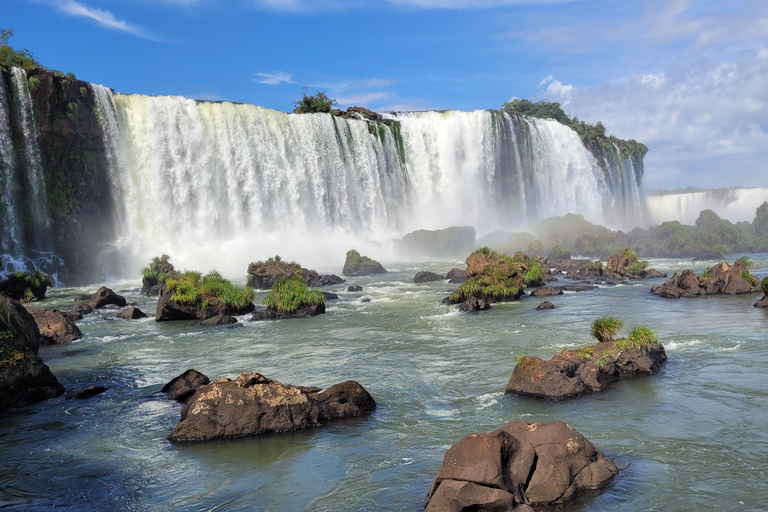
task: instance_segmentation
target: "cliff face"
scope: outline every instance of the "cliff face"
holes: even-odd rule
[[[47,227],[35,226],[23,210],[31,208],[30,201],[28,160],[24,153],[24,135],[19,120],[20,99],[12,96],[11,102],[13,142],[16,166],[17,201],[22,207],[20,229],[25,251],[51,251],[64,260],[65,266],[48,270],[58,271],[60,280],[68,284],[78,284],[103,280],[102,261],[105,250],[104,241],[112,239],[112,221],[113,203],[109,179],[109,171],[95,97],[88,83],[42,69],[26,70],[45,187],[45,208],[49,221]],[[9,73],[2,74],[10,92],[11,78]]]

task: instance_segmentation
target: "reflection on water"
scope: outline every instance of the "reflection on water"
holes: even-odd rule
[[[79,324],[85,338],[72,344],[41,348],[42,357],[68,389],[100,384],[109,390],[87,401],[54,400],[0,416],[0,444],[4,461],[0,470],[0,507],[26,509],[175,510],[422,510],[428,488],[447,448],[468,433],[492,430],[513,419],[566,421],[626,468],[603,494],[584,497],[564,510],[686,510],[712,508],[763,509],[768,497],[764,476],[768,473],[768,410],[764,407],[768,392],[768,311],[752,308],[757,296],[665,300],[648,294],[651,281],[550,298],[557,310],[536,312],[537,299],[529,298],[476,315],[460,314],[439,303],[454,287],[445,283],[413,284],[410,279],[419,270],[447,271],[452,263],[400,264],[398,271],[329,288],[342,299],[330,302],[327,314],[316,318],[245,324],[242,329],[203,328],[192,322],[116,321],[113,313],[92,315]],[[286,383],[325,386],[348,379],[359,380],[380,403],[373,415],[291,434],[199,444],[172,445],[166,438],[179,419],[181,407],[158,392],[169,379],[192,367],[213,378],[254,370]],[[658,377],[620,380],[608,391],[563,403],[547,403],[502,394],[518,353],[550,358],[556,351],[589,343],[589,323],[604,314],[620,315],[629,326],[646,325],[657,330],[670,359]],[[56,289],[43,306],[69,308],[74,296],[88,289]],[[692,266],[686,260],[653,260],[652,266],[670,272]],[[155,300],[128,291],[127,298],[152,313]],[[768,275],[768,257],[757,258],[757,276]],[[348,284],[363,284],[363,293],[346,293]],[[135,283],[119,283],[114,289],[134,288]],[[700,271],[709,263],[692,264]]]

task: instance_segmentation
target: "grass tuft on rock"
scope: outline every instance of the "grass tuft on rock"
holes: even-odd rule
[[[514,257],[496,252],[486,247],[474,251],[469,257],[467,262],[479,255],[485,258],[480,270],[468,278],[448,299],[450,303],[455,304],[463,302],[470,298],[474,297],[491,302],[504,302],[518,299],[522,287],[543,285],[544,270],[537,261],[520,252],[516,253]]]
[[[222,277],[216,270],[204,276],[199,272],[191,271],[183,272],[176,278],[167,279],[166,286],[172,294],[171,299],[181,304],[206,307],[212,299],[217,299],[224,303],[228,308],[237,309],[243,309],[253,302],[255,295],[254,290],[246,286],[237,286]]]
[[[168,278],[172,276],[174,269],[173,265],[170,262],[170,256],[164,254],[160,256],[152,258],[151,262],[141,270],[142,276],[148,279],[153,279],[159,282],[165,282]]]
[[[634,275],[640,275],[646,269],[648,265],[648,261],[639,261],[627,267],[627,272]]]
[[[264,299],[263,303],[271,310],[286,314],[292,313],[304,307],[325,304],[325,296],[319,292],[308,288],[305,281],[301,276],[296,275],[289,278],[281,277],[276,280],[271,290],[271,294]]]
[[[767,276],[762,279],[762,280],[760,284],[760,288],[763,293],[767,296],[768,296],[768,276]]]
[[[622,349],[634,348],[643,349],[650,345],[658,343],[658,337],[655,331],[647,327],[635,327],[631,329],[628,338],[617,340],[615,343],[617,348]]]
[[[620,332],[624,326],[624,322],[620,319],[616,317],[607,316],[598,318],[592,323],[591,330],[591,335],[600,342],[606,342],[613,341]]]

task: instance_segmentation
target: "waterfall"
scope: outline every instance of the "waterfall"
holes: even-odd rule
[[[16,208],[17,204],[16,197],[15,162],[12,139],[11,116],[9,101],[4,78],[0,75],[0,196],[2,200],[2,210],[0,210],[0,252],[7,254],[17,254],[22,252],[19,223]]]
[[[49,219],[47,213],[47,198],[41,158],[38,143],[32,101],[25,69],[13,67],[11,71],[13,94],[16,101],[19,121],[23,134],[24,149],[26,168],[25,178],[28,189],[31,193],[28,202],[35,230],[35,240],[39,247],[46,247],[48,243],[47,231],[49,227]]]
[[[658,224],[667,221],[678,221],[684,224],[693,225],[702,210],[711,209],[721,217],[732,222],[752,222],[755,217],[756,210],[763,202],[768,201],[768,187],[755,188],[714,189],[701,191],[658,193],[647,196],[647,201],[651,224]]]

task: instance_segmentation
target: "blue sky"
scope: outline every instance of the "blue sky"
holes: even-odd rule
[[[11,44],[31,49],[43,64],[125,93],[164,94],[247,102],[289,112],[304,86],[325,91],[344,107],[355,104],[378,110],[468,109],[493,108],[514,97],[560,101],[568,113],[590,121],[602,120],[612,134],[645,142],[651,150],[646,160],[646,188],[768,186],[768,2],[657,1],[635,2],[612,1],[426,0],[3,0],[0,27],[16,29]]]

